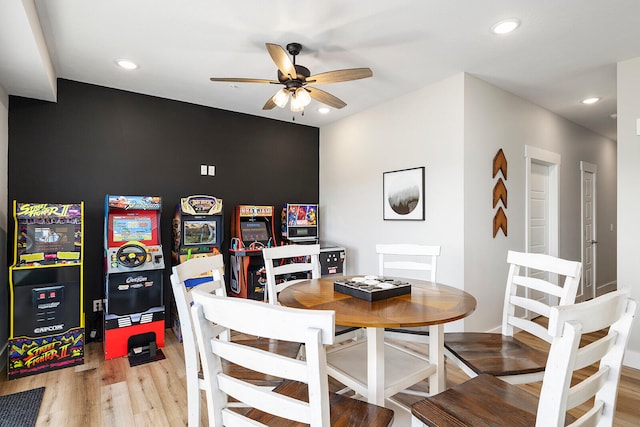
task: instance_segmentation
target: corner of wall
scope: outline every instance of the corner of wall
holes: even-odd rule
[[[8,311],[8,271],[5,260],[7,259],[7,239],[8,215],[7,211],[8,207],[7,199],[8,191],[8,113],[8,96],[2,86],[0,86],[0,195],[0,260],[4,260],[0,264],[0,347],[4,356],[8,340],[9,320]],[[3,367],[7,357],[2,357],[0,364],[0,368]]]

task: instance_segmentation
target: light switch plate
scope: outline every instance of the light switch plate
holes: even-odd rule
[[[200,174],[203,175],[207,175],[208,169],[207,165],[201,165],[200,168]]]
[[[208,168],[208,175],[211,176],[215,176],[215,166],[211,165],[209,165]]]

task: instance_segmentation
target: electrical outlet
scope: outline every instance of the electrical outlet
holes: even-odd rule
[[[93,300],[93,312],[98,312],[103,311],[103,300],[101,299],[95,299],[97,300]]]

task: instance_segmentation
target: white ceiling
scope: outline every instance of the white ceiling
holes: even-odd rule
[[[640,0],[366,0],[326,0],[312,3],[299,0],[245,0],[236,2],[208,0],[2,0],[0,7],[0,84],[8,94],[55,101],[57,77],[291,122],[292,114],[288,109],[261,110],[265,102],[280,87],[268,84],[211,82],[208,77],[238,77],[276,79],[276,67],[265,49],[265,41],[281,45],[299,41],[304,47],[296,62],[309,68],[313,74],[337,69],[371,67],[373,78],[320,86],[347,103],[346,107],[323,116],[316,111],[320,105],[314,100],[295,122],[319,127],[461,72],[467,72],[612,139],[616,139],[616,121],[609,116],[616,112],[616,62],[640,56]],[[523,22],[520,28],[508,36],[495,36],[488,31],[496,21],[515,16]],[[114,64],[118,58],[132,59],[141,66],[136,71],[123,71]],[[602,101],[592,106],[580,105],[579,100],[590,95],[602,97]]]

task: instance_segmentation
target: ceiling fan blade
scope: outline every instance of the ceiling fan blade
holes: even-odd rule
[[[242,78],[213,78],[213,77],[209,80],[216,82],[214,81],[225,82],[230,82],[253,83],[261,83],[276,84],[280,84],[280,82],[279,81],[264,79]]]
[[[372,77],[373,74],[371,69],[367,68],[355,68],[351,69],[337,70],[317,74],[306,78],[306,82],[317,84],[324,84],[348,81]]]
[[[270,43],[265,43],[268,51],[272,59],[278,68],[285,76],[289,76],[291,79],[295,79],[297,75],[294,64],[293,64],[285,50],[279,45]]]
[[[273,109],[276,105],[273,99],[273,97],[270,97],[264,105],[262,109],[264,110],[268,110]]]
[[[346,103],[341,100],[333,95],[314,87],[306,86],[305,88],[309,93],[312,98],[320,102],[330,106],[334,108],[340,109],[346,106]]]

